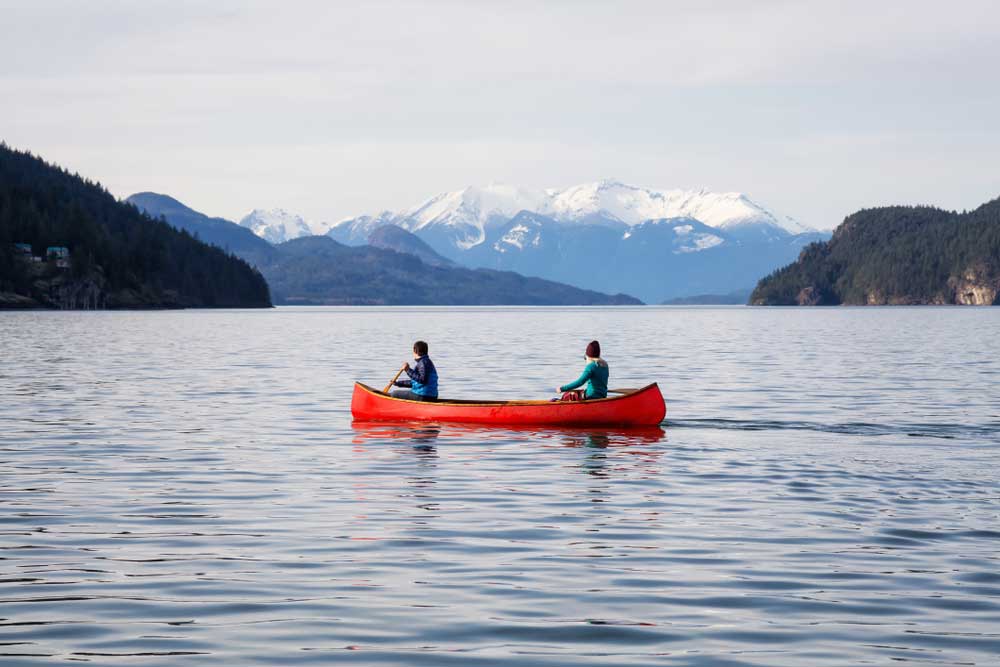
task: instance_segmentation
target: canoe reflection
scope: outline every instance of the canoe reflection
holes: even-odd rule
[[[355,434],[353,444],[373,444],[378,441],[393,442],[407,441],[416,444],[426,443],[451,438],[457,441],[505,442],[519,440],[557,446],[603,448],[654,444],[665,440],[667,434],[660,426],[620,428],[588,427],[553,427],[519,426],[491,427],[478,425],[447,423],[443,424],[423,422],[373,422],[355,421],[351,423]]]
[[[418,454],[424,463],[431,464],[438,457],[438,448],[452,444],[456,446],[482,445],[481,456],[490,457],[492,446],[498,449],[514,444],[529,452],[532,448],[551,449],[573,448],[579,450],[581,455],[570,467],[602,482],[616,472],[636,471],[654,478],[660,474],[659,461],[665,450],[655,444],[666,441],[666,432],[660,427],[604,428],[598,427],[490,427],[468,424],[413,422],[371,422],[355,421],[351,424],[354,431],[353,445],[361,451],[375,445],[397,445]],[[589,489],[589,502],[602,503],[609,492],[605,485]],[[419,477],[421,485],[434,485],[432,477]]]
[[[355,421],[351,425],[355,433],[353,444],[364,444],[379,440],[390,441],[408,441],[417,444],[426,444],[436,441],[441,432],[441,427],[435,424],[423,423],[412,423],[363,422]]]

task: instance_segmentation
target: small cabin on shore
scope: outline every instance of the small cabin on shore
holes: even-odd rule
[[[44,260],[42,257],[33,255],[33,246],[29,243],[15,243],[13,244],[15,256],[25,261],[36,263],[40,263]]]
[[[58,268],[70,268],[70,253],[68,247],[58,246],[47,247],[46,256],[49,261],[54,261]]]

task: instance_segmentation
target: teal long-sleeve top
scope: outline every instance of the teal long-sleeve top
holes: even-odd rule
[[[603,398],[607,397],[607,392],[609,373],[609,368],[607,363],[603,360],[596,360],[588,363],[580,377],[571,383],[560,387],[560,391],[569,391],[580,387],[586,383],[587,387],[585,394],[586,398],[590,399],[595,398]]]

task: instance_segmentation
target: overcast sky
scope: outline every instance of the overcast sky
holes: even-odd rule
[[[120,198],[145,189],[168,194],[205,213],[238,219],[253,207],[285,207],[318,222],[414,204],[438,192],[494,181],[537,187],[560,187],[607,177],[653,188],[702,188],[746,192],[761,203],[819,228],[830,228],[857,208],[890,203],[925,203],[960,209],[973,207],[1000,194],[1000,3],[971,1],[759,2],[284,2],[11,2],[0,0],[0,139],[99,181]]]

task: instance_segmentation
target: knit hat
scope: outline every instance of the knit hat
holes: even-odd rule
[[[598,341],[595,340],[590,342],[587,346],[586,351],[586,356],[592,358],[600,358],[601,352],[600,345]]]

